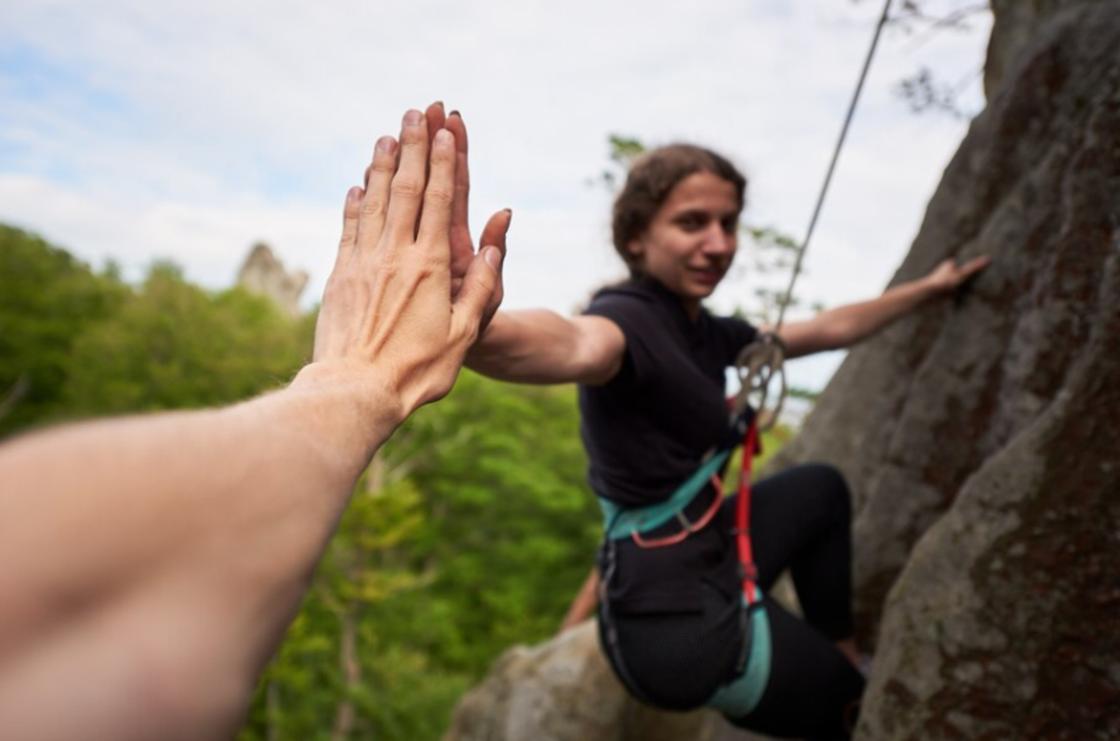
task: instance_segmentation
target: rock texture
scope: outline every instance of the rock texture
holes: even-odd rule
[[[594,622],[587,622],[536,648],[515,647],[503,654],[486,680],[461,700],[444,741],[519,741],[523,739],[546,741],[745,741],[758,738],[732,728],[713,712],[673,713],[657,711],[633,701],[615,678],[600,651]]]
[[[269,297],[292,316],[297,316],[300,312],[298,301],[310,277],[302,270],[288,272],[269,247],[263,243],[257,243],[253,247],[238,272],[237,284],[244,287],[251,292]]]
[[[957,437],[984,450],[978,470],[966,476],[957,490],[930,465],[906,471],[932,485],[931,502],[948,494],[953,506],[919,541],[886,601],[875,671],[858,731],[865,738],[1120,738],[1120,428],[1114,422],[1120,406],[1120,4],[1066,3],[1037,28],[945,176],[948,184],[961,168],[973,174],[968,181],[994,195],[975,246],[998,253],[1004,265],[982,280],[967,309],[937,332],[953,358],[928,359],[915,375],[911,394],[965,413]],[[959,391],[961,380],[980,392],[972,404],[914,385],[933,370],[938,365],[947,388]],[[860,525],[900,523],[882,499],[865,503]],[[863,607],[870,609],[871,581],[865,571]],[[888,496],[882,485],[873,495]]]
[[[1067,3],[1038,28],[947,169],[911,251],[896,276],[896,281],[918,277],[944,258],[992,254],[996,261],[959,301],[927,307],[851,353],[820,400],[801,436],[783,452],[779,463],[810,459],[831,461],[845,470],[856,496],[856,560],[857,616],[865,642],[874,638],[883,600],[919,537],[951,506],[969,476],[1037,421],[1067,387],[1095,327],[1102,323],[1102,302],[1110,288],[1102,282],[1116,257],[1117,169],[1118,10],[1114,2]]]

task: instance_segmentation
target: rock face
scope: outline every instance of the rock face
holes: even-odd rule
[[[515,647],[501,657],[486,680],[461,700],[444,741],[518,741],[525,739],[548,741],[745,741],[755,737],[732,728],[713,712],[672,713],[653,710],[631,699],[616,679],[600,652],[594,622],[586,622],[535,648]]]
[[[293,317],[301,313],[298,304],[300,295],[306,286],[309,278],[307,273],[300,270],[289,273],[265,243],[257,243],[251,250],[238,272],[237,284],[244,287],[251,292],[271,298]]]
[[[985,737],[1119,737],[1120,725],[1120,434],[1114,419],[1120,404],[1120,10],[1116,2],[997,2],[992,57],[1002,60],[988,108],[974,123],[929,206],[922,229],[895,280],[916,278],[944,258],[991,254],[996,260],[959,302],[926,308],[850,354],[783,460],[827,460],[843,468],[855,490],[857,620],[879,649],[859,731],[866,738]],[[1004,5],[1026,26],[998,17]]]
[[[943,258],[991,254],[996,260],[960,301],[931,306],[902,321],[850,354],[819,402],[798,439],[782,453],[781,461],[827,460],[844,469],[856,494],[856,561],[857,615],[866,639],[873,638],[883,600],[919,537],[951,506],[967,479],[1032,425],[1068,390],[1075,364],[1084,357],[1091,334],[1105,321],[1106,280],[1117,253],[1117,149],[1120,133],[1117,123],[1120,12],[1113,2],[1068,3],[1039,28],[983,114],[977,118],[930,203],[922,228],[895,281],[917,278]]]

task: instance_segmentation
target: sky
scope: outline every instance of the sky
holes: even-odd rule
[[[584,303],[592,290],[624,274],[609,239],[610,192],[590,182],[607,166],[609,133],[636,137],[649,144],[691,140],[723,152],[747,172],[751,184],[745,221],[802,237],[881,5],[874,0],[701,0],[692,4],[603,0],[392,3],[344,0],[325,2],[173,0],[150,1],[6,0],[0,8],[0,220],[35,232],[97,266],[112,258],[134,280],[157,258],[175,261],[190,279],[212,288],[229,286],[252,243],[265,240],[287,267],[311,273],[305,304],[317,302],[333,259],[345,191],[359,181],[378,135],[397,132],[402,111],[437,99],[462,112],[470,132],[473,225],[504,206],[514,210],[505,275],[507,308],[542,306],[567,313]],[[934,112],[914,114],[897,92],[898,82],[924,67],[959,90],[959,107],[973,115],[982,108],[981,71],[991,17],[980,13],[962,30],[887,27],[797,288],[804,300],[834,306],[881,292],[909,249],[940,175],[967,130],[968,119]],[[789,365],[793,384],[821,388],[843,355],[831,353]],[[747,302],[758,277],[739,272],[718,289],[709,306],[725,313]],[[960,8],[961,0],[926,0],[930,13]]]

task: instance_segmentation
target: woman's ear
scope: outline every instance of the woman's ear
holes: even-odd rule
[[[632,239],[626,244],[627,253],[634,258],[638,258],[642,256],[644,252],[644,245],[640,239]]]

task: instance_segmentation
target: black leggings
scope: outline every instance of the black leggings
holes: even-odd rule
[[[850,507],[848,489],[837,470],[823,465],[801,465],[761,481],[753,487],[751,505],[751,536],[760,587],[767,591],[782,572],[789,568],[805,618],[796,618],[768,597],[763,600],[770,622],[772,658],[768,684],[756,708],[745,717],[729,719],[739,726],[771,735],[810,738],[847,738],[865,681],[832,642],[852,637]],[[705,584],[702,614],[623,616],[617,618],[620,647],[628,669],[648,695],[659,698],[658,704],[682,709],[704,703],[714,687],[733,679],[742,639],[733,603],[721,592]],[[723,507],[735,507],[733,497]]]

